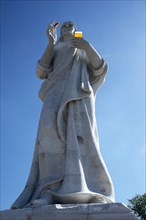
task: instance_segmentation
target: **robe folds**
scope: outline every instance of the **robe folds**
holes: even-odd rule
[[[40,198],[46,192],[52,196],[54,203],[71,203],[96,202],[100,200],[107,202],[114,202],[114,190],[112,182],[104,161],[100,152],[99,141],[95,113],[95,99],[96,93],[100,86],[104,81],[107,70],[107,65],[106,61],[102,60],[102,65],[97,69],[93,68],[84,50],[77,49],[72,48],[69,42],[60,42],[54,46],[52,62],[49,68],[40,65],[39,60],[37,66],[37,73],[38,77],[45,80],[42,85],[39,92],[39,96],[43,102],[42,110],[39,123],[31,170],[25,187],[22,193],[14,203],[12,207],[23,208],[32,201]]]

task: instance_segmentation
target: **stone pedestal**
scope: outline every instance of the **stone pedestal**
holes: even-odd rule
[[[131,210],[121,203],[113,203],[101,204],[97,204],[93,203],[95,204],[68,204],[60,205],[60,204],[41,206],[42,207],[29,208],[13,210],[5,210],[1,212],[1,220],[137,220],[138,218],[133,214]]]

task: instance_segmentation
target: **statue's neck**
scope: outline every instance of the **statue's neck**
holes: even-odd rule
[[[63,41],[65,42],[71,40],[74,36],[70,34],[63,36]]]

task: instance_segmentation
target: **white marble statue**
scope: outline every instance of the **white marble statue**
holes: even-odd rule
[[[60,203],[101,203],[114,202],[114,190],[112,182],[100,152],[97,128],[95,114],[95,96],[98,89],[104,81],[107,70],[107,63],[97,52],[88,41],[82,38],[75,38],[74,34],[76,27],[72,21],[62,23],[60,37],[57,42],[57,37],[56,30],[53,26],[53,22],[51,22],[47,30],[47,34],[49,41],[48,46],[37,64],[37,76],[44,81],[39,92],[39,96],[43,102],[43,106],[40,119],[31,170],[25,188],[21,194],[11,207],[13,209],[42,205]],[[49,30],[53,28],[52,32]]]

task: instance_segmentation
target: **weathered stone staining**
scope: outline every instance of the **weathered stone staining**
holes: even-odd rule
[[[53,26],[52,22],[47,29],[47,35],[49,39],[49,43],[45,51],[37,64],[37,74],[40,79],[45,79],[39,92],[39,96],[43,102],[42,112],[41,113],[33,159],[30,174],[24,190],[19,197],[13,204],[11,208],[19,208],[32,207],[36,205],[45,205],[59,203],[63,204],[78,203],[103,203],[114,202],[114,190],[113,185],[100,151],[95,112],[95,96],[98,89],[104,81],[107,70],[107,63],[97,52],[88,41],[82,38],[74,37],[74,33],[77,29],[73,22],[63,22],[61,29],[61,35],[57,43],[56,29],[49,31]]]
[[[64,22],[61,28],[61,35],[58,41],[56,31],[53,27],[53,21],[49,26],[47,30],[47,35],[49,39],[48,46],[37,64],[37,74],[39,78],[44,80],[39,92],[39,96],[43,103],[34,152],[30,173],[25,187],[23,191],[16,201],[11,205],[11,210],[6,210],[1,212],[1,220],[8,220],[63,220],[67,219],[74,220],[111,220],[131,220],[137,219],[131,211],[125,206],[119,203],[115,203],[113,184],[101,154],[97,129],[95,113],[95,99],[96,93],[104,81],[107,70],[107,63],[91,45],[88,41],[80,37],[74,37],[74,34],[77,29],[74,23],[70,22]]]
[[[124,204],[118,203],[96,204],[90,203],[88,204],[71,204],[67,205],[67,204],[63,205],[59,204],[53,205],[37,206],[33,208],[18,209],[14,210],[7,210],[2,212],[1,215],[1,220],[54,220],[138,220],[138,219]]]

